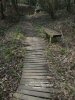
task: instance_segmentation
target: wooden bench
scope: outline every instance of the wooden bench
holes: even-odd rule
[[[46,38],[50,41],[49,42],[53,43],[54,42],[58,42],[62,40],[62,34],[54,30],[48,29],[49,28],[44,28],[44,33],[46,34]]]

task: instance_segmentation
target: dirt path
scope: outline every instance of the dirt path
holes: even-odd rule
[[[19,23],[20,29],[21,27],[22,32],[26,34],[25,44],[27,44],[26,48],[25,46],[26,52],[24,63],[24,65],[23,69],[22,76],[19,87],[18,88],[16,92],[13,96],[13,99],[12,100],[16,99],[25,100],[50,100],[50,90],[51,84],[49,82],[49,72],[48,68],[47,61],[45,53],[46,44],[45,40],[39,37],[35,37],[36,33],[35,35],[36,32],[34,28],[31,23],[27,21],[28,22],[23,21]]]
[[[24,34],[25,32],[26,37],[25,40],[24,44],[25,42],[26,48],[25,46],[26,52],[25,57],[23,70],[22,73],[22,77],[18,88],[16,92],[16,93],[13,94],[13,98],[10,100],[54,100],[53,97],[55,92],[56,94],[57,90],[55,89],[53,89],[54,81],[53,74],[49,72],[48,62],[47,60],[46,49],[45,51],[46,47],[46,42],[43,38],[39,37],[37,37],[37,33],[34,28],[32,24],[28,21],[21,21],[19,24],[19,26],[21,29]]]

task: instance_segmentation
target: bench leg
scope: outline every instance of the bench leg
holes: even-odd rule
[[[49,39],[50,43],[52,42],[52,38],[50,36],[50,41]]]

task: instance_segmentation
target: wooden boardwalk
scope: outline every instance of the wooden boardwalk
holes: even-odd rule
[[[24,48],[26,48],[26,52],[23,70],[22,74],[22,78],[21,79],[20,84],[16,92],[15,94],[14,92],[13,99],[14,100],[53,100],[49,98],[51,97],[50,95],[50,88],[52,85],[51,83],[50,85],[49,78],[50,78],[49,73],[48,66],[45,53],[45,47],[46,45],[45,40],[41,39],[43,38],[33,37],[27,37],[25,41],[25,44],[29,45]]]

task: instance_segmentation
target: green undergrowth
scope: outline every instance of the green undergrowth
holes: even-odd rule
[[[24,57],[25,51],[25,49],[23,45],[23,42],[25,39],[24,33],[23,35],[20,31],[17,30],[13,32],[9,32],[4,38],[3,37],[0,43],[0,100],[9,100],[10,94],[11,93],[12,93],[16,90],[21,77],[22,70]]]
[[[38,24],[38,25],[33,24],[34,27],[37,33],[36,35],[40,37],[44,37],[43,28],[42,26]]]
[[[42,25],[38,23],[37,24],[34,22],[33,21],[33,25],[37,33],[36,35],[40,37],[45,38],[44,30]]]

